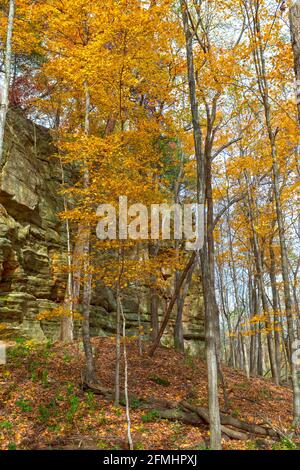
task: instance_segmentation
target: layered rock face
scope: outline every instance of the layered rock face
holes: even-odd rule
[[[55,267],[64,252],[63,226],[57,214],[62,208],[62,202],[58,192],[61,178],[59,166],[53,157],[54,151],[50,137],[47,131],[22,117],[18,112],[10,111],[8,114],[5,137],[4,162],[1,169],[0,186],[0,320],[8,325],[32,336],[43,338],[45,333],[36,318],[37,314],[43,310],[54,307],[64,296],[62,278],[55,274]]]
[[[37,316],[40,312],[57,307],[63,300],[65,293],[65,276],[62,267],[66,260],[66,244],[63,221],[59,217],[59,212],[63,210],[63,202],[60,193],[60,187],[62,175],[59,163],[55,157],[55,151],[48,130],[37,125],[26,119],[17,110],[8,113],[5,137],[4,157],[0,174],[0,327],[0,334],[13,333],[41,339],[58,337],[59,320],[37,320]],[[91,331],[93,335],[113,334],[115,330],[115,300],[112,292],[104,286],[97,286],[93,294],[91,310]],[[187,304],[184,320],[185,339],[190,350],[195,351],[203,348],[203,320],[201,300],[195,303],[190,300]],[[138,320],[138,305],[136,299],[128,298],[124,302],[129,332],[136,331]],[[146,300],[141,307],[141,321],[146,332],[149,330],[149,309]],[[171,330],[165,339],[169,343]]]

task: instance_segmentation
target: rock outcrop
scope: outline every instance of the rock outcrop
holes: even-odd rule
[[[31,336],[43,338],[46,333],[36,318],[37,314],[43,310],[54,307],[64,297],[63,278],[55,274],[55,266],[64,255],[64,239],[62,223],[57,213],[62,209],[62,201],[59,195],[61,176],[59,166],[53,156],[55,152],[49,133],[44,129],[27,120],[19,112],[12,111],[8,113],[5,137],[4,160],[1,170],[0,184],[0,321]]]
[[[60,193],[61,171],[48,130],[24,118],[20,112],[11,110],[8,114],[5,137],[4,157],[0,174],[0,324],[2,333],[13,333],[41,339],[58,337],[59,323],[56,319],[38,321],[37,317],[40,312],[57,307],[63,300],[65,292],[65,276],[59,267],[64,264],[66,256],[66,244],[63,221],[59,218],[59,212],[63,210],[63,203]],[[114,334],[115,329],[115,300],[111,291],[103,286],[98,286],[93,296],[91,311],[91,330],[94,335]],[[203,348],[203,328],[202,305],[188,302],[184,319],[185,340],[192,352]],[[123,303],[130,332],[136,329],[138,305],[135,299],[129,298]],[[146,332],[149,328],[148,306],[146,302],[142,307],[141,319]]]

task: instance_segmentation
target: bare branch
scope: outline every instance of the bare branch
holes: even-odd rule
[[[225,144],[219,147],[213,155],[212,158],[212,160],[216,158],[219,154],[227,148],[236,143],[242,139],[242,137],[238,137],[238,138],[233,139],[228,142]]]

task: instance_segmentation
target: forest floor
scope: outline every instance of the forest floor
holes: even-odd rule
[[[8,364],[0,366],[0,449],[71,449],[80,448],[119,449],[126,448],[126,425],[125,410],[124,406],[116,407],[103,397],[81,389],[81,374],[84,358],[80,341],[66,346],[58,343],[42,345],[20,341],[8,349]],[[129,379],[129,392],[132,396],[180,401],[185,400],[196,406],[207,406],[207,378],[205,362],[190,356],[186,357],[169,349],[160,348],[153,358],[139,356],[136,340],[131,340],[128,345]],[[248,379],[242,372],[223,367],[227,384],[231,415],[253,423],[268,423],[285,434],[290,431],[292,411],[292,395],[289,387],[275,386],[269,379],[257,378]],[[154,410],[141,409],[138,399],[132,401],[131,415],[133,440],[136,449],[207,449],[209,440],[208,425],[195,426],[159,419]],[[114,388],[115,342],[113,338],[93,338],[98,378],[103,387]],[[283,438],[278,443],[255,437],[245,441],[223,439],[223,449],[289,449],[291,443]],[[223,394],[220,388],[221,409],[224,409]]]

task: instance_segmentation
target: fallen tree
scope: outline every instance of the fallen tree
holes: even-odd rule
[[[150,397],[139,397],[132,395],[130,399],[131,405],[144,409],[155,410],[157,418],[166,419],[172,421],[179,421],[185,424],[197,426],[209,425],[209,413],[207,408],[201,407],[196,407],[185,401],[173,402],[167,400]],[[253,436],[276,439],[280,439],[280,433],[272,428],[241,420],[225,413],[220,413],[221,425],[221,429],[223,434],[232,439],[239,440],[246,440]],[[82,385],[83,390],[90,390],[95,394],[104,396],[108,401],[113,401],[114,397],[114,390],[105,388],[97,384],[89,384],[85,382]],[[124,403],[123,394],[120,395],[120,404]]]
[[[246,422],[236,418],[230,415],[225,414],[221,412],[220,414],[221,424],[224,426],[230,426],[246,432],[250,434],[268,437],[277,438],[279,434],[271,428],[266,427],[253,423]],[[206,408],[200,407],[195,407],[184,401],[180,402],[181,407],[197,414],[208,424],[209,424],[208,412]]]

